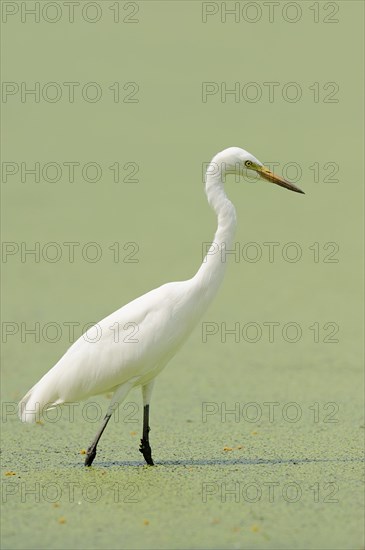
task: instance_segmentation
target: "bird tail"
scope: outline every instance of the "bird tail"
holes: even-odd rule
[[[47,397],[38,382],[36,385],[32,387],[19,403],[18,410],[19,417],[22,422],[32,423],[39,422],[44,412],[51,409],[64,402],[62,399],[50,400],[49,391]]]

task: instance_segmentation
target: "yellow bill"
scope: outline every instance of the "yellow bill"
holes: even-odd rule
[[[280,186],[295,192],[304,194],[304,192],[294,184],[287,181],[283,178],[275,174],[264,166],[257,166],[255,168],[261,177],[267,180]]]

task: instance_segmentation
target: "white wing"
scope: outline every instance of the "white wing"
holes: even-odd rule
[[[35,417],[34,412],[67,402],[81,401],[91,396],[110,391],[134,378],[136,379],[135,385],[144,384],[156,376],[174,354],[190,333],[193,327],[192,323],[191,302],[193,298],[188,280],[166,284],[145,294],[129,303],[105,318],[91,328],[74,343],[57,363],[26,395],[20,403],[21,418],[25,421],[33,421]]]

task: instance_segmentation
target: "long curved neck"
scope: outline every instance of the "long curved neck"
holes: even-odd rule
[[[206,176],[206,184],[205,188],[209,204],[214,210],[217,216],[218,221],[218,225],[213,242],[205,257],[199,270],[193,278],[199,288],[205,290],[204,295],[205,301],[208,302],[212,299],[223,279],[226,267],[226,257],[225,250],[230,250],[232,245],[236,227],[236,212],[232,203],[225,194],[223,182],[223,168],[224,164],[214,157],[207,169]]]

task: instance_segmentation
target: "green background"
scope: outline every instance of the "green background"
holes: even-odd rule
[[[3,398],[3,548],[362,548],[362,446],[364,425],[362,416],[363,144],[362,2],[301,2],[298,22],[287,2],[281,2],[271,23],[264,3],[258,22],[250,23],[255,11],[242,11],[237,23],[231,15],[222,23],[221,3],[210,3],[220,11],[202,23],[202,2],[155,1],[119,2],[120,22],[113,22],[112,1],[96,2],[103,15],[94,25],[81,18],[82,0],[70,24],[66,7],[58,1],[62,16],[59,22],[21,20],[20,11],[2,23],[3,82],[59,83],[64,93],[58,102],[22,100],[19,93],[3,99],[3,162],[33,163],[98,162],[103,176],[94,183],[85,180],[77,169],[74,183],[68,181],[66,168],[58,182],[21,180],[19,173],[2,182],[2,241],[29,246],[57,242],[63,254],[57,263],[18,254],[2,257]],[[238,227],[236,241],[241,252],[247,243],[257,243],[263,257],[255,263],[231,256],[223,286],[201,322],[212,323],[220,331],[203,342],[200,322],[186,345],[157,380],[151,407],[151,442],[157,468],[144,467],[138,448],[141,426],[140,392],[131,393],[118,421],[111,421],[91,470],[83,470],[81,452],[95,435],[96,423],[84,421],[81,404],[72,423],[64,413],[60,421],[22,426],[13,410],[20,397],[64,354],[69,344],[65,322],[76,322],[75,338],[86,323],[95,322],[137,296],[165,282],[192,277],[202,260],[202,243],[212,240],[216,222],[203,194],[202,167],[217,152],[232,145],[243,147],[266,163],[277,162],[280,175],[286,163],[298,163],[301,173],[299,184],[307,194],[297,195],[262,182],[227,180],[227,193],[237,207]],[[227,88],[252,82],[263,92],[257,102],[216,94],[202,101],[202,82],[226,83]],[[220,328],[256,322],[264,331],[257,343],[228,335],[224,344]],[[63,328],[59,341],[52,343],[53,331],[38,340],[21,332],[39,322],[41,328],[52,322]],[[138,163],[137,182],[114,182],[109,165],[120,162],[122,179],[128,162]],[[98,82],[103,92],[99,102],[86,102],[78,91],[88,82]],[[95,263],[84,260],[79,250],[89,242],[98,242],[103,257]],[[290,343],[281,335],[284,324],[296,322],[302,331],[299,341]],[[296,82],[303,94],[297,102],[286,101],[281,93],[288,82]],[[281,254],[289,242],[296,243],[303,256],[296,262],[286,261]],[[127,82],[138,82],[137,103],[124,103]],[[263,415],[251,423],[244,413],[246,403],[255,403]],[[69,103],[63,82],[79,82],[74,103]],[[206,402],[216,403],[217,413],[202,421],[202,408]],[[291,423],[284,412],[293,401],[302,416]],[[131,250],[122,247],[132,242],[138,246],[134,264],[123,261]],[[65,242],[79,242],[74,262],[69,262]],[[116,103],[108,87],[119,81],[122,101]],[[268,341],[267,322],[280,323],[273,342]],[[115,263],[110,246],[120,242],[122,260]],[[273,263],[269,261],[266,242],[278,242]],[[299,500],[287,495],[288,483],[300,488]],[[279,82],[271,103],[265,82]],[[4,331],[11,321],[20,331],[6,339]],[[224,500],[224,489],[239,488],[239,495]],[[242,414],[224,416],[222,408],[235,409],[237,403]],[[267,402],[278,402],[273,419],[269,417]],[[336,342],[325,342],[333,326],[337,326]],[[337,182],[325,181],[333,166],[335,162]],[[339,89],[328,103],[329,81]],[[92,400],[106,410],[108,400],[103,396]],[[138,7],[134,23],[122,21]],[[319,163],[319,181],[314,181],[313,163]],[[204,503],[203,495],[207,482],[212,493]],[[313,243],[318,243],[319,259],[314,262]],[[269,498],[268,483],[275,484],[274,498]],[[318,82],[318,102],[310,88]],[[321,327],[316,342],[311,326]],[[137,502],[128,502],[132,486]],[[326,255],[336,249],[333,263]],[[253,503],[257,487],[262,497]]]

